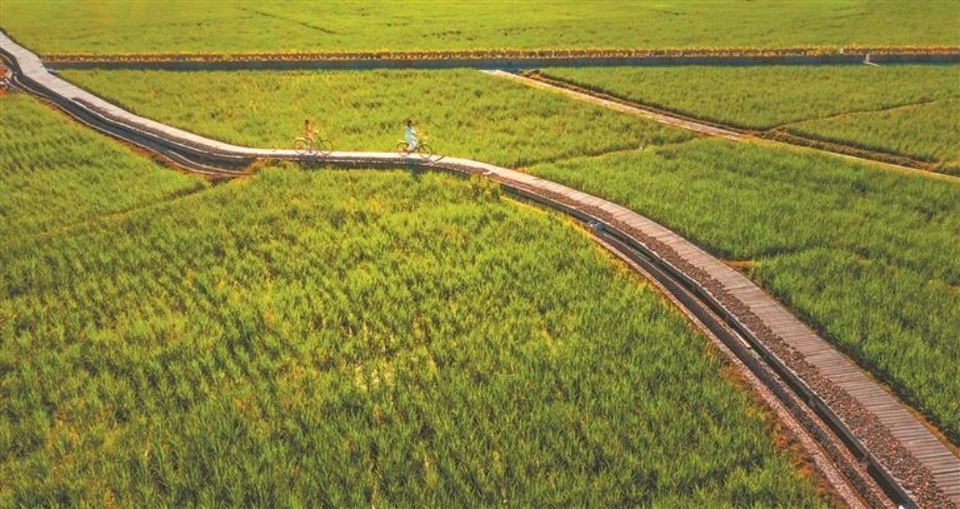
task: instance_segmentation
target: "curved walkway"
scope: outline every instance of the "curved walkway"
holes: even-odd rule
[[[767,360],[781,367],[786,378],[817,407],[855,440],[853,448],[862,460],[871,463],[905,489],[908,496],[922,506],[939,507],[960,506],[960,461],[908,408],[744,276],[670,230],[626,208],[579,191],[514,170],[460,158],[444,158],[430,167],[484,176],[581,217],[642,250],[666,271],[676,275],[726,318],[729,324],[748,338]],[[294,151],[240,147],[201,137],[127,112],[49,73],[38,57],[0,33],[0,47],[22,79],[34,90],[58,101],[61,106],[78,109],[144,137],[217,164],[240,165],[262,158],[301,159]],[[324,161],[333,165],[409,167],[425,165],[421,160],[392,153],[360,152],[335,152]]]

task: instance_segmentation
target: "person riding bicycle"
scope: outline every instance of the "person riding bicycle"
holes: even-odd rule
[[[317,130],[313,124],[309,119],[305,119],[304,124],[304,128],[303,134],[304,138],[310,142],[311,144],[315,143],[316,139]]]
[[[413,122],[410,118],[406,121],[406,125],[404,138],[407,144],[406,152],[409,153],[414,151],[417,147],[419,143],[416,132],[413,126]]]

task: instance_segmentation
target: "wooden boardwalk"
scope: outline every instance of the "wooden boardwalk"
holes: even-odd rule
[[[482,175],[512,188],[521,189],[587,217],[634,240],[661,266],[683,277],[727,316],[734,326],[756,340],[761,354],[782,366],[815,403],[834,416],[858,440],[861,458],[874,460],[916,500],[926,506],[960,506],[960,459],[896,398],[744,276],[670,230],[626,208],[591,195],[521,172],[467,159],[445,158],[429,166],[459,172]],[[245,159],[268,158],[298,159],[292,150],[244,148],[205,138],[129,113],[49,73],[38,57],[0,33],[0,49],[14,60],[22,75],[61,100],[68,101],[145,136],[160,137],[186,149]],[[336,164],[407,167],[424,164],[414,156],[405,157],[396,153],[360,152],[334,152],[325,161]]]

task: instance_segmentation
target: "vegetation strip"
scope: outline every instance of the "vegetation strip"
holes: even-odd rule
[[[502,49],[480,50],[411,52],[405,51],[263,53],[147,53],[143,54],[45,53],[39,56],[47,63],[76,63],[85,62],[109,64],[115,62],[231,62],[308,61],[381,60],[397,61],[438,60],[541,59],[551,60],[560,59],[642,59],[675,58],[679,64],[685,59],[708,57],[740,59],[756,59],[761,62],[771,59],[795,57],[816,57],[846,59],[861,59],[869,53],[872,57],[890,57],[896,59],[939,57],[960,58],[960,46],[942,46],[938,47],[853,47],[841,49],[817,47],[795,48],[751,48],[597,49],[517,50]]]
[[[526,69],[545,67],[730,65],[799,65],[858,64],[868,57],[875,63],[939,63],[960,62],[960,47],[940,48],[851,48],[841,52],[819,48],[804,48],[780,50],[759,49],[753,50],[742,49],[612,50],[546,50],[530,51],[496,50],[417,52],[307,53],[256,54],[50,54],[42,57],[47,66],[68,69],[171,69],[184,70],[251,69],[316,69],[439,68]]]

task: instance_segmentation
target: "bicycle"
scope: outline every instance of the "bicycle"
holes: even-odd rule
[[[299,155],[309,155],[325,157],[326,156],[333,152],[333,145],[330,140],[320,139],[311,140],[305,137],[297,137],[294,142],[294,151]]]
[[[396,146],[396,150],[403,156],[407,156],[413,153],[415,153],[423,159],[428,161],[434,154],[432,147],[426,143],[424,136],[418,142],[416,146],[412,152],[407,150],[410,145],[405,141],[400,141]]]

